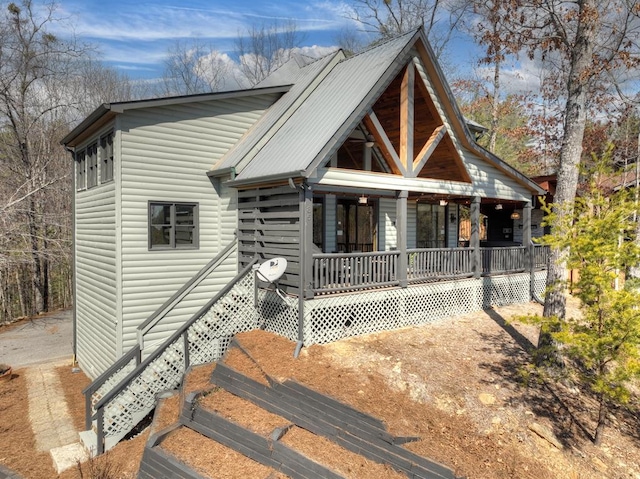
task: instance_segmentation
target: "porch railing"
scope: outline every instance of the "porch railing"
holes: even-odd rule
[[[440,279],[473,276],[472,263],[473,248],[430,248],[428,249],[411,249],[407,250],[408,258],[408,263],[407,280],[411,282],[429,279]]]
[[[550,247],[545,245],[537,245],[533,245],[533,261],[534,269],[538,270],[547,268],[547,264],[550,253]]]
[[[354,291],[400,285],[400,279],[405,279],[409,283],[413,283],[470,277],[474,275],[473,266],[473,248],[432,248],[407,250],[407,267],[406,276],[399,271],[400,251],[353,253],[321,253],[313,255],[313,270],[312,287],[314,294],[323,294]],[[533,261],[533,267],[538,270],[545,268],[549,252],[547,247],[536,245],[529,251],[524,246],[510,247],[480,248],[481,262],[481,275],[504,274],[528,271],[531,267],[527,258],[529,252]]]
[[[398,284],[397,276],[399,257],[399,251],[391,251],[389,252],[376,252],[354,253],[326,254],[322,253],[313,255],[313,273],[312,288],[314,292],[340,292],[396,285]]]
[[[519,272],[525,271],[527,268],[525,253],[527,247],[521,246],[512,247],[480,248],[482,260],[482,268],[483,274],[495,274]]]

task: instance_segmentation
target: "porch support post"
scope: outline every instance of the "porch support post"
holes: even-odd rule
[[[524,250],[524,263],[525,271],[529,270],[530,276],[530,299],[535,299],[536,295],[535,288],[534,248],[534,246],[531,241],[532,237],[531,230],[531,220],[532,202],[530,201],[524,203],[522,217],[522,224],[523,230],[522,239]]]
[[[408,267],[407,252],[407,205],[408,191],[404,190],[398,193],[396,219],[397,245],[400,254],[398,264],[398,276],[399,284],[402,288],[407,287],[407,271]]]
[[[522,222],[523,228],[522,241],[525,248],[525,266],[527,269],[531,269],[533,258],[533,253],[531,241],[532,237],[531,226],[531,220],[532,202],[526,202],[523,207]]]
[[[312,244],[313,210],[313,198],[311,189],[306,183],[302,183],[299,198],[300,228],[299,233],[300,237],[299,250],[299,263],[300,267],[298,303],[298,341],[293,357],[297,357],[304,343],[304,308],[305,298],[314,296],[310,285],[313,265],[311,242]]]
[[[473,249],[472,254],[472,270],[475,278],[480,278],[482,273],[482,261],[480,247],[480,206],[481,198],[478,196],[473,196],[470,207],[471,224],[470,247]]]

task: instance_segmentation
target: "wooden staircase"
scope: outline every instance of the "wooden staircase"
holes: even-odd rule
[[[181,405],[173,424],[150,435],[138,475],[142,479],[164,477],[187,478],[219,477],[304,478],[413,478],[456,479],[450,469],[410,451],[403,444],[420,439],[415,437],[398,437],[389,433],[382,421],[293,380],[278,381],[264,373],[238,341],[233,340],[226,356],[215,365],[207,388],[181,392]],[[229,354],[242,355],[246,361],[234,361],[234,368],[224,362]],[[233,477],[220,472],[226,467],[234,471]],[[237,370],[239,362],[245,365]]]

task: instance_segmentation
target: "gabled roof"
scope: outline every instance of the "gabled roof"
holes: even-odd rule
[[[400,36],[381,45],[341,61],[334,66],[295,111],[291,112],[280,127],[267,139],[263,140],[264,146],[251,157],[249,162],[245,158],[240,165],[237,157],[229,161],[228,154],[221,165],[231,166],[235,163],[242,167],[236,169],[237,181],[257,179],[263,176],[290,173],[295,174],[315,168],[314,163],[319,156],[324,157],[323,152],[336,144],[334,137],[346,137],[366,111],[362,103],[372,103],[376,92],[381,91],[403,65],[399,60],[412,46],[412,39],[421,33],[417,31]],[[248,137],[255,135],[253,127],[248,133]]]
[[[478,145],[456,103],[422,29],[418,29],[390,40],[349,58],[337,57],[316,66],[322,69],[311,83],[307,74],[304,88],[297,83],[265,113],[264,117],[251,128],[240,142],[222,158],[210,174],[216,175],[215,169],[235,168],[235,185],[254,183],[276,177],[310,177],[340,147],[369,111],[375,102],[404,67],[416,56],[421,59],[434,87],[435,94],[444,99],[446,114],[457,137],[463,146],[536,194],[544,193],[537,184],[494,155]],[[296,66],[290,63],[282,72],[283,76],[295,74]],[[286,98],[287,108],[278,107]],[[311,66],[305,66],[297,70],[301,73]],[[262,123],[268,116],[268,127]]]
[[[338,51],[301,67],[296,59],[292,59],[279,69],[273,75],[276,80],[293,84],[289,91],[270,108],[264,114],[252,127],[238,143],[231,148],[214,168],[214,170],[225,170],[229,168],[235,168],[237,172],[245,167],[264,147],[267,142],[274,138],[282,126],[307,100],[314,90],[314,86],[322,81],[335,64],[344,59],[344,53]],[[271,83],[268,76],[263,83]]]

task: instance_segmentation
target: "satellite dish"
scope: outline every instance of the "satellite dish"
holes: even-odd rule
[[[261,264],[257,271],[261,279],[270,283],[276,282],[284,273],[286,269],[287,265],[287,260],[281,257],[277,257],[268,260]]]

